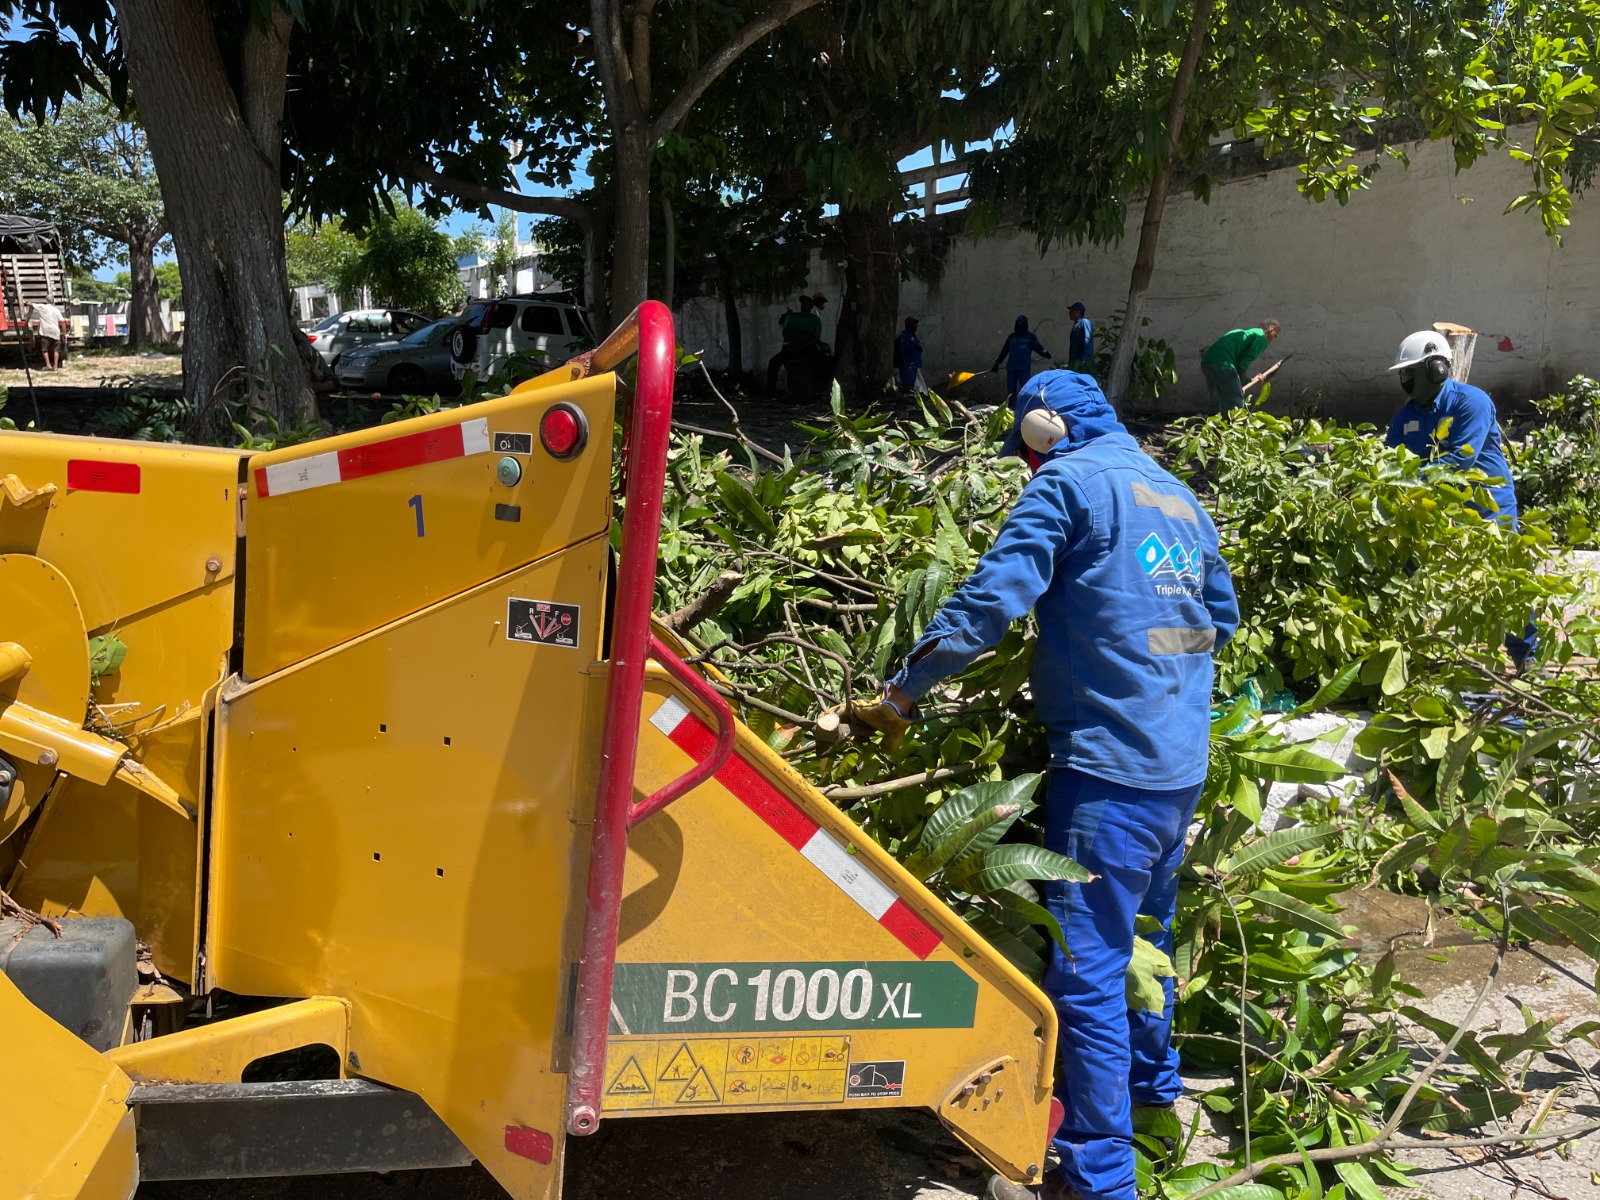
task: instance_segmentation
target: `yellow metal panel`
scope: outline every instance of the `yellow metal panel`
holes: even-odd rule
[[[998,1167],[1019,1180],[1035,1175],[1042,1162],[1057,1019],[1046,997],[741,725],[735,751],[749,767],[728,769],[631,833],[604,1108],[608,1115],[645,1115],[733,1108],[927,1106]],[[677,728],[663,707],[676,685],[655,674],[644,700],[638,787],[647,791],[686,771],[703,752],[685,753],[649,719]],[[749,776],[766,779],[785,808],[773,816]]]
[[[227,654],[233,640],[234,593],[231,579],[196,590],[174,603],[130,615],[92,633],[114,633],[128,648],[119,670],[103,677],[93,692],[93,700],[102,710],[100,718],[126,735],[169,721],[198,706],[205,692],[220,683],[227,673]]]
[[[137,1082],[197,1084],[239,1082],[246,1067],[259,1058],[285,1051],[318,1044],[330,1046],[339,1056],[342,1071],[346,1053],[349,1005],[341,999],[321,997],[300,1001],[113,1049],[105,1057]]]
[[[561,943],[573,896],[582,893],[584,840],[574,847],[574,825],[593,793],[604,674],[598,663],[608,542],[598,537],[224,696],[214,829],[209,958],[219,987],[248,994],[345,997],[351,1002],[350,1067],[357,1073],[418,1092],[505,1187],[520,1197],[552,1196],[558,1186],[564,1078],[553,1066],[566,981]],[[507,638],[508,603],[513,597],[577,605],[577,646],[531,644]],[[547,1165],[507,1149],[507,1130],[539,1130],[551,1136]],[[511,1145],[527,1147],[531,1138],[517,1132]]]
[[[151,945],[154,963],[165,975],[191,982],[195,958],[197,823],[117,779],[103,788],[67,777],[57,783],[30,839],[11,891],[18,902],[52,915],[120,916],[133,922],[141,939]]]
[[[132,1084],[125,1074],[27,1001],[9,980],[0,974],[0,1026],[7,1030],[6,1085],[0,1089],[0,1177],[8,1194],[44,1200],[127,1200],[138,1182],[133,1123],[126,1102]]]
[[[508,397],[256,456],[250,460],[250,491],[246,511],[247,549],[244,675],[256,679],[606,529],[610,516],[609,486],[615,377],[607,375],[530,395]],[[562,463],[544,452],[537,441],[540,416],[557,400],[574,404],[586,414],[590,444],[576,458]],[[521,481],[507,487],[495,474],[502,455],[486,448],[500,435],[518,433],[530,438],[531,452],[510,455],[521,468]],[[413,466],[388,467],[423,453],[428,434],[451,456]],[[447,435],[459,427],[467,431],[452,442],[467,452],[451,451]],[[262,494],[262,483],[276,477],[284,481]]]
[[[0,552],[36,554],[54,564],[71,581],[91,631],[233,575],[240,451],[105,439],[8,432],[0,433],[0,474],[15,474],[30,487],[53,482],[56,493],[23,507],[0,501]],[[105,491],[68,488],[70,464],[108,463],[124,469],[114,486],[128,486],[137,470],[137,491]]]

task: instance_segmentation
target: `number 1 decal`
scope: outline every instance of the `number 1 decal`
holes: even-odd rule
[[[416,532],[417,537],[422,538],[425,534],[422,498],[419,494],[411,497],[408,501],[408,506],[415,510]]]

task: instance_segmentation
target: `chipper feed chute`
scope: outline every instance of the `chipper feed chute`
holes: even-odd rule
[[[0,477],[20,463],[30,487],[61,473],[61,492],[9,527],[0,501],[0,553],[24,553],[80,592],[60,658],[128,612],[125,666],[94,683],[94,711],[125,712],[132,736],[89,726],[44,692],[16,715],[30,737],[49,708],[73,765],[27,779],[40,809],[10,884],[23,902],[59,915],[127,918],[148,944],[173,996],[274,997],[204,1025],[129,1023],[137,1039],[108,1051],[103,1096],[130,1077],[144,1160],[177,1179],[208,1169],[167,1132],[215,1095],[249,1106],[253,1077],[251,1063],[321,1045],[339,1078],[320,1087],[310,1135],[269,1147],[277,1171],[301,1144],[319,1157],[299,1170],[365,1170],[478,1158],[515,1197],[557,1197],[566,1136],[591,1133],[602,1119],[740,1111],[926,1106],[1005,1175],[1038,1178],[1046,1139],[1055,1018],[1047,999],[758,740],[650,624],[674,364],[670,315],[649,303],[598,350],[499,399],[263,454],[223,454],[11,435],[0,441]],[[155,559],[157,586],[114,585],[143,576],[111,551],[112,530],[149,530],[139,504],[199,485],[227,524],[194,500],[203,535],[181,532],[183,512],[162,510],[185,554]],[[139,480],[137,490],[96,494],[94,521],[63,468],[87,446],[113,479]],[[346,1137],[336,1096],[412,1114]],[[613,555],[611,443],[621,398],[626,506]],[[0,1177],[37,1166],[0,1143]],[[67,1145],[83,1113],[39,1135]],[[632,385],[614,371],[638,352]]]

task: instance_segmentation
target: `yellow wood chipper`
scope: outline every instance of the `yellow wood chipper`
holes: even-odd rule
[[[482,1163],[513,1197],[559,1197],[565,1142],[612,1118],[925,1106],[1004,1176],[1039,1180],[1048,1136],[1056,1017],[1044,995],[733,717],[721,695],[651,618],[675,364],[670,313],[648,302],[599,348],[498,398],[267,453],[18,432],[0,434],[0,883],[21,909],[55,919],[59,933],[22,915],[0,923],[0,1020],[7,1032],[0,1116],[0,1195],[125,1198],[141,1179],[224,1178]],[[625,500],[613,543],[614,477]]]

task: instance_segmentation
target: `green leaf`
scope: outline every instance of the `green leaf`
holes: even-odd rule
[[[984,781],[966,786],[945,799],[928,818],[917,841],[917,851],[913,859],[936,852],[938,847],[982,811],[1004,806],[1015,806],[1020,812],[1032,807],[1031,798],[1043,777],[1039,772],[1019,776],[1008,780]]]
[[[1083,883],[1097,877],[1069,858],[1034,845],[1009,844],[992,848],[980,856],[967,857],[945,872],[945,881],[950,887],[976,894],[992,894],[1016,882],[1027,880],[1051,880]]]
[[[1336,826],[1324,825],[1279,830],[1245,846],[1222,861],[1218,868],[1225,874],[1249,874],[1277,865],[1305,851],[1324,844],[1336,837],[1339,831]]]
[[[1247,894],[1246,898],[1264,915],[1274,920],[1282,921],[1307,932],[1324,934],[1337,939],[1343,939],[1344,929],[1333,916],[1305,902],[1281,892],[1265,889],[1258,889]]]
[[[1258,773],[1267,779],[1292,782],[1323,782],[1347,774],[1346,768],[1298,744],[1263,750],[1237,752],[1237,758],[1258,768]]]
[[[1022,810],[1022,805],[1001,803],[981,808],[965,821],[949,830],[935,843],[922,852],[905,861],[904,866],[915,878],[924,881],[948,863],[974,851],[982,836],[992,832],[995,840],[1011,825]]]
[[[1044,929],[1046,933],[1064,952],[1068,949],[1063,931],[1054,915],[1046,908],[1016,891],[1015,886],[990,893],[990,898],[996,901],[1009,911],[1026,919],[1031,925]]]
[[[991,915],[975,909],[965,909],[962,914],[972,928],[1022,972],[1035,979],[1042,975],[1045,963],[1039,952],[1039,942],[1032,943],[1009,930]]]
[[[1549,903],[1536,906],[1535,912],[1592,959],[1600,963],[1600,916],[1587,909]]]
[[[114,635],[98,635],[89,639],[90,668],[92,683],[98,687],[102,677],[118,671],[126,655],[127,647],[123,641]]]
[[[1409,791],[1391,771],[1386,775],[1410,822],[1417,830],[1436,830],[1439,826],[1438,821],[1414,799]]]
[[[1125,978],[1126,1000],[1130,1011],[1148,1012],[1159,1017],[1165,1012],[1165,992],[1160,979],[1177,977],[1169,956],[1142,937],[1135,936],[1133,946],[1133,953]]]
[[[1431,851],[1435,843],[1436,834],[1430,831],[1417,834],[1387,851],[1374,867],[1371,876],[1373,882],[1380,882],[1404,869]]]
[[[1335,1171],[1342,1180],[1360,1200],[1385,1200],[1382,1190],[1373,1179],[1367,1168],[1358,1161],[1341,1161],[1334,1164]]]

